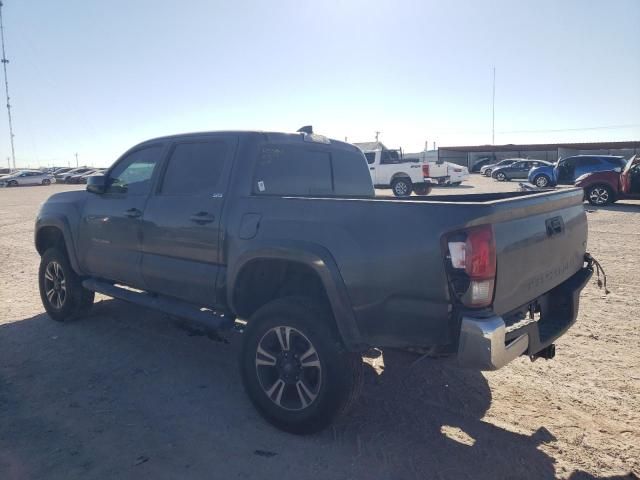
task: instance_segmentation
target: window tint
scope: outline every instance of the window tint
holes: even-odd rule
[[[373,164],[375,161],[376,152],[368,152],[364,154],[366,158],[368,164]]]
[[[253,188],[254,192],[260,194],[289,195],[325,195],[333,193],[333,184],[331,166],[331,157],[327,152],[288,145],[268,145],[261,149],[255,170]]]
[[[356,196],[373,197],[375,194],[372,183],[367,164],[359,151],[347,151],[339,150],[331,153],[333,173],[334,175],[334,194],[341,196]]]
[[[381,150],[381,159],[380,164],[394,164],[401,163],[401,159],[398,151],[392,150]]]
[[[623,158],[602,158],[605,164],[606,163],[613,165],[615,167],[622,167],[626,166],[627,160]]]
[[[579,166],[592,166],[599,165],[600,161],[596,158],[592,157],[586,157],[578,159],[577,164]]]
[[[184,143],[176,145],[171,155],[165,174],[161,191],[161,195],[204,195],[213,193],[221,179],[227,152],[227,144],[223,141]]]
[[[511,164],[511,168],[518,169],[522,169],[526,167],[526,163],[524,162],[513,162],[515,163]]]
[[[127,193],[131,195],[145,195],[150,192],[152,175],[158,160],[161,150],[160,145],[140,149],[131,153],[116,165],[109,175],[110,185],[107,191],[109,193]]]

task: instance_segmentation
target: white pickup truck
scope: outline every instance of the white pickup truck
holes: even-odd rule
[[[408,160],[404,158],[401,150],[387,149],[381,142],[370,142],[366,143],[355,143],[364,153],[368,163],[371,176],[374,186],[381,189],[390,188],[396,197],[405,197],[414,192],[418,195],[428,195],[431,191],[433,185],[437,185],[438,181],[429,177],[429,164],[424,164],[418,159]]]
[[[449,185],[456,186],[469,178],[469,172],[466,167],[448,162],[437,162],[437,151],[423,152],[412,154],[405,154],[400,150],[388,149],[380,142],[355,143],[364,153],[368,163],[373,183],[376,188],[390,188],[397,197],[409,196],[412,191],[419,195],[428,195],[434,185]]]

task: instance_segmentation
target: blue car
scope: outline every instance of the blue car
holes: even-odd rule
[[[528,175],[528,181],[538,187],[543,188],[558,185],[573,185],[576,179],[584,174],[594,172],[612,170],[619,168],[624,168],[626,161],[624,157],[608,155],[577,155],[561,159],[556,163],[549,165],[544,165],[531,169]]]

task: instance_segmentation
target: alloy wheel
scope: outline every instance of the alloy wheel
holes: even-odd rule
[[[278,326],[272,328],[265,333],[259,342],[256,350],[255,363],[258,379],[261,387],[269,399],[279,407],[286,410],[295,411],[303,410],[313,403],[319,394],[322,383],[322,366],[316,349],[307,336],[297,329],[287,326]]]
[[[597,205],[605,205],[609,200],[609,193],[607,189],[603,187],[594,187],[590,192],[589,197],[592,202]]]
[[[67,298],[67,292],[66,281],[62,267],[58,262],[52,261],[47,266],[45,270],[44,279],[45,294],[50,305],[58,310],[62,308]]]

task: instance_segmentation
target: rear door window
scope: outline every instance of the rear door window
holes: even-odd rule
[[[175,146],[172,152],[165,172],[160,194],[171,196],[194,196],[212,194],[220,184],[228,150],[227,143],[221,140],[213,140],[187,143],[180,143]]]

